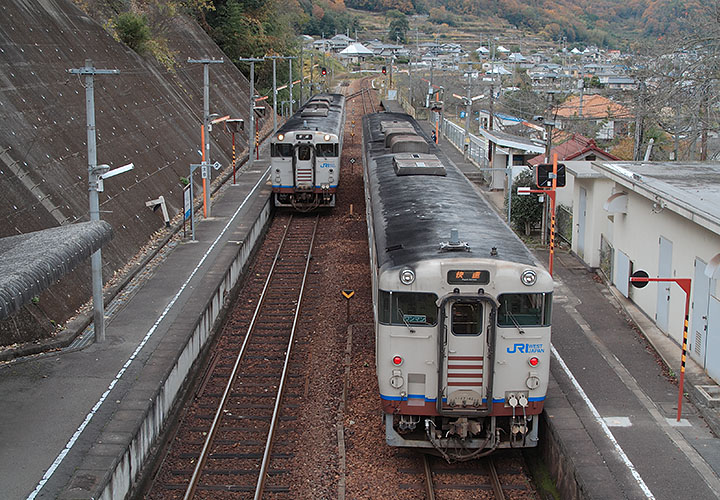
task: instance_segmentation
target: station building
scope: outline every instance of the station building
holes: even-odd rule
[[[629,278],[634,271],[644,270],[653,278],[692,278],[689,315],[688,352],[716,382],[720,382],[720,291],[717,286],[720,275],[720,163],[702,163],[612,162],[567,162],[567,174],[572,177],[573,220],[572,249],[589,267],[599,268],[620,292],[635,303],[659,328],[681,346],[683,337],[686,293],[674,282],[649,283],[645,288],[630,287]]]

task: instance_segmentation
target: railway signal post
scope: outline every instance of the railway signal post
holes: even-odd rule
[[[681,418],[684,381],[687,347],[690,298],[692,284],[692,280],[688,278],[650,278],[647,272],[639,270],[632,274],[629,280],[632,285],[637,288],[643,288],[650,282],[674,282],[680,286],[685,293],[685,310],[681,359],[679,382],[678,407],[676,421],[680,422]]]
[[[564,164],[557,164],[557,155],[553,155],[552,171],[549,170],[550,164],[538,165],[536,173],[536,182],[539,189],[532,189],[528,187],[518,187],[517,192],[520,195],[526,195],[531,193],[547,195],[551,202],[550,206],[551,216],[549,259],[548,271],[551,276],[553,275],[554,248],[555,238],[555,218],[556,188],[565,186],[564,179]],[[558,172],[563,172],[562,182],[558,184]],[[540,185],[549,185],[547,188],[541,188]],[[509,182],[511,182],[512,176],[512,172],[510,172]],[[510,221],[510,215],[508,212],[508,224]],[[510,202],[507,207],[510,207]]]

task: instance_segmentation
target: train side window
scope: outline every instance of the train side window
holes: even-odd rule
[[[482,333],[482,307],[480,303],[474,302],[454,302],[451,307],[452,333],[455,335],[477,335]]]
[[[378,300],[378,320],[384,324],[414,326],[434,326],[437,324],[438,310],[436,303],[438,295],[430,293],[398,292],[390,292],[380,290]]]
[[[500,305],[498,312],[498,326],[504,327],[521,326],[550,326],[551,320],[552,293],[519,293],[517,294],[503,294],[498,297]]]
[[[292,144],[276,143],[271,145],[271,157],[283,157],[288,158],[292,157],[293,151]]]
[[[307,145],[302,145],[298,147],[298,151],[297,156],[299,161],[307,161],[311,160],[311,147]]]
[[[326,144],[317,144],[316,147],[317,156],[322,157],[338,157],[338,144],[332,143],[328,143]]]

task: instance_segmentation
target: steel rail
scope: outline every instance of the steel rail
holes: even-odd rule
[[[319,220],[319,213],[315,217],[315,223],[307,254],[304,272],[298,296],[294,317],[287,348],[281,377],[277,393],[272,417],[270,422],[270,426],[259,474],[254,499],[259,500],[262,496],[268,467],[270,460],[270,454],[274,437],[276,425],[279,418],[280,406],[284,390],[293,344],[303,296],[317,228]]]
[[[239,367],[245,352],[247,344],[259,313],[264,301],[269,284],[271,280],[282,249],[292,221],[292,214],[282,237],[267,277],[256,308],[239,352],[237,356],[231,373],[222,396],[217,410],[212,422],[196,465],[184,496],[182,500],[190,500],[194,496],[201,474],[203,468],[207,458],[209,449],[213,441],[221,417]]]
[[[425,454],[423,454],[423,461],[425,480],[426,489],[427,495],[427,500],[435,500],[434,489],[432,478],[432,473],[429,462],[428,456]]]
[[[505,496],[502,487],[495,465],[494,459],[488,459],[487,465],[490,475],[491,484],[497,500],[505,500]]]

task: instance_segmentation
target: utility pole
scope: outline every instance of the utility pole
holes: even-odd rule
[[[203,116],[203,125],[201,129],[202,157],[202,162],[210,165],[210,137],[209,133],[211,128],[209,106],[209,64],[216,63],[223,63],[223,59],[216,60],[214,59],[192,59],[188,58],[187,63],[202,63],[204,68]],[[211,188],[212,169],[207,168],[207,179],[203,177],[203,198],[204,214],[206,218],[211,216],[211,198],[210,194]]]
[[[289,60],[289,95],[290,93],[289,102],[290,102],[289,107],[289,116],[293,116],[293,77],[292,64],[292,60],[297,58],[294,56],[285,57]]]
[[[309,78],[310,82],[310,88],[309,97],[311,97],[314,93],[313,77],[314,65],[314,52],[311,52],[310,76]]]
[[[76,69],[68,69],[69,74],[85,75],[86,103],[87,131],[89,189],[89,197],[90,221],[100,221],[99,210],[98,182],[101,172],[97,164],[96,133],[94,97],[94,74],[120,74],[119,70],[95,69],[91,59],[86,59],[84,67]],[[102,263],[101,250],[97,249],[91,256],[92,289],[94,313],[94,335],[96,343],[102,343],[105,339],[105,327],[103,293],[102,272]]]
[[[304,91],[304,57],[303,59],[304,51],[303,46],[301,46],[300,51],[300,73],[301,78],[300,89],[299,106],[303,106]]]
[[[470,117],[472,110],[471,82],[470,79],[470,67],[468,70],[467,86],[466,109],[465,131],[464,142],[464,159],[467,160],[469,155],[470,135]]]
[[[264,61],[264,58],[238,58],[239,62],[250,62],[250,88],[249,111],[249,116],[250,126],[248,138],[248,164],[251,169],[254,161],[253,146],[255,138],[255,103],[254,72],[254,63]]]
[[[267,59],[271,59],[273,67],[273,105],[273,133],[275,134],[277,131],[277,93],[276,70],[276,60],[282,58],[282,56],[266,56]]]

